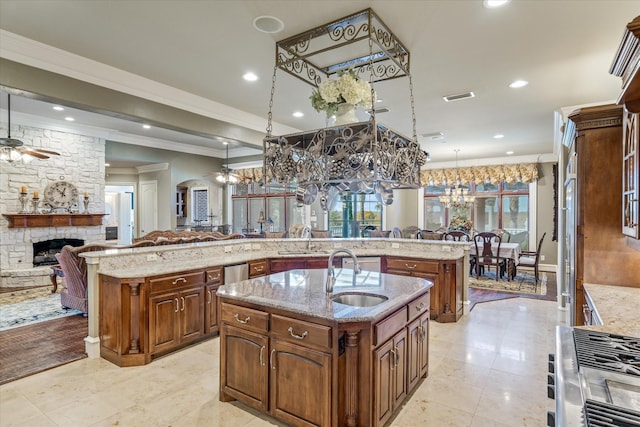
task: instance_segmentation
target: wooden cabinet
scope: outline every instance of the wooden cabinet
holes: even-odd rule
[[[248,277],[253,278],[263,276],[270,274],[269,269],[269,265],[266,259],[260,259],[256,260],[248,261]]]
[[[221,305],[222,314],[221,337],[221,353],[220,398],[224,401],[235,399],[295,426],[332,426],[332,333],[331,327],[224,302]]]
[[[149,351],[151,355],[165,353],[185,344],[192,342],[203,336],[205,332],[204,315],[204,289],[202,281],[203,277],[202,271],[179,275],[150,279],[151,294],[149,300]],[[169,292],[167,287],[173,287]]]
[[[223,281],[223,267],[216,267],[205,270],[205,280],[206,284],[205,291],[205,334],[211,334],[219,331],[218,312],[218,300],[216,294],[217,290]]]
[[[176,187],[176,215],[179,219],[187,216],[187,199],[188,187]]]
[[[627,25],[621,42],[615,56],[610,73],[622,78],[623,91],[617,104],[624,104],[622,147],[622,233],[635,240],[630,242],[633,247],[640,250],[640,203],[640,166],[639,162],[640,136],[640,72],[638,72],[640,65],[640,15]]]
[[[407,350],[408,346],[407,339],[407,332],[404,328],[391,339],[374,351],[374,379],[375,409],[376,425],[383,426],[386,422],[403,401],[407,394]]]
[[[270,259],[270,274],[295,269],[322,269],[328,267],[328,257],[297,257],[295,258],[274,258]],[[337,267],[341,267],[341,258],[335,257],[332,264]]]
[[[408,392],[411,392],[417,385],[421,378],[427,375],[428,371],[428,344],[429,316],[427,312],[408,325],[407,330],[408,336],[407,340],[408,344],[407,355],[407,386]]]
[[[463,260],[428,260],[405,257],[395,257],[387,256],[382,259],[381,269],[385,273],[419,277],[431,280],[435,284],[430,293],[430,311],[431,319],[442,323],[455,322],[463,315]]]
[[[621,234],[622,204],[622,194],[619,190],[622,179],[622,107],[614,105],[604,105],[579,109],[570,114],[565,129],[563,143],[569,150],[568,178],[565,185],[566,203],[566,228],[564,237],[567,276],[565,285],[571,295],[575,297],[572,302],[573,324],[583,325],[584,283],[591,283],[640,287],[640,252],[629,247]]]

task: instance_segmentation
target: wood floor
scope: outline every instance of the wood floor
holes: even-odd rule
[[[88,319],[80,315],[76,315],[0,331],[0,384],[2,384],[86,357],[84,339],[88,333]]]

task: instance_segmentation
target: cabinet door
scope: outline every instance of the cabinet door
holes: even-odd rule
[[[376,425],[384,425],[393,412],[393,399],[394,391],[392,390],[394,382],[396,357],[392,339],[374,351],[374,359],[375,369],[374,373],[375,413]]]
[[[179,296],[181,305],[180,310],[180,342],[184,343],[192,341],[200,337],[204,334],[204,288],[198,288],[181,292]]]
[[[221,326],[220,393],[225,394],[255,408],[266,412],[268,408],[268,344],[268,336],[240,329],[223,323]]]
[[[393,338],[395,357],[395,366],[392,374],[393,388],[393,409],[397,408],[404,400],[407,394],[407,377],[406,373],[407,365],[407,349],[408,347],[406,327]]]
[[[180,302],[178,297],[178,293],[170,293],[151,297],[149,300],[149,328],[150,350],[151,354],[162,352],[171,349],[179,344],[179,322]]]
[[[295,269],[304,269],[308,266],[304,259],[294,258],[288,258],[286,259],[274,259],[270,260],[270,273],[276,273],[290,270]],[[326,269],[326,262],[325,267]]]
[[[625,109],[624,115],[623,138],[623,156],[622,173],[623,177],[622,200],[622,234],[636,239],[640,238],[640,169],[639,151],[640,147],[640,114],[631,112]]]
[[[331,426],[331,355],[275,339],[272,339],[270,357],[270,405],[272,414],[290,424],[300,426]]]
[[[215,333],[219,330],[218,317],[218,300],[216,294],[219,284],[212,285],[207,285],[205,291],[205,334]]]
[[[408,392],[414,389],[420,379],[428,373],[428,327],[429,317],[426,313],[413,321],[407,328],[408,333],[407,368],[407,382]]]

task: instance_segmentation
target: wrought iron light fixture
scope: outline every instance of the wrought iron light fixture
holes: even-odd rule
[[[222,143],[226,145],[226,161],[225,165],[217,175],[216,178],[217,181],[224,184],[236,184],[238,181],[238,177],[234,174],[232,169],[228,168],[229,160],[229,143],[225,141]]]
[[[462,187],[458,172],[458,155],[459,149],[455,149],[456,155],[456,181],[454,186],[445,189],[445,194],[439,198],[440,203],[447,208],[468,208],[474,203],[475,197],[468,194],[468,189]]]
[[[22,141],[11,137],[11,101],[10,94],[7,94],[7,110],[8,114],[7,133],[7,137],[0,138],[0,161],[5,161],[11,163],[16,163],[20,162],[24,163],[28,163],[34,158],[47,159],[52,155],[59,155],[59,153],[51,150],[39,149],[26,147]]]
[[[427,153],[422,150],[417,142],[415,113],[411,77],[409,70],[409,52],[397,38],[370,8],[315,28],[276,43],[276,63],[274,69],[268,119],[267,134],[264,140],[264,184],[297,182],[299,203],[311,204],[319,197],[324,210],[340,192],[374,193],[383,204],[392,204],[394,188],[420,188],[420,168],[427,160]],[[323,79],[348,71],[372,83],[408,76],[413,132],[411,139],[377,122],[375,109],[371,109],[368,121],[329,127],[305,132],[281,136],[272,136],[272,111],[276,77],[278,68],[318,88]],[[371,94],[373,104],[375,92],[372,87]],[[340,57],[338,63],[331,60]]]

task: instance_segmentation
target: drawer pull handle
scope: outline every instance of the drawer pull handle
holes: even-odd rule
[[[421,302],[420,305],[416,306],[415,308],[418,312],[422,311],[425,307],[425,306],[424,302]]]
[[[208,280],[211,281],[215,281],[220,279],[220,274],[218,274],[215,276],[210,275],[212,274],[208,274]]]
[[[270,359],[269,361],[271,369],[274,369],[275,371],[275,367],[273,361],[274,353],[277,351],[274,349],[273,348],[270,354]]]
[[[178,284],[179,283],[185,283],[188,281],[185,278],[181,277],[176,279],[171,283],[174,285]]]
[[[250,316],[248,316],[243,320],[239,319],[239,314],[237,312],[234,316],[235,320],[242,324],[247,324],[249,322],[250,318]]]
[[[255,269],[254,270],[257,272],[262,272],[264,270],[264,266],[257,266],[253,268]]]
[[[265,365],[263,358],[263,352],[266,348],[267,347],[263,345],[260,350],[259,358],[261,367],[262,366],[266,366]]]
[[[417,264],[410,265],[406,263],[405,262],[405,267],[408,269],[412,270],[416,268],[417,266]]]
[[[294,333],[293,327],[289,327],[288,330],[288,331],[292,337],[297,339],[302,340],[308,335],[308,332],[306,331],[303,332],[302,335],[298,335]]]

